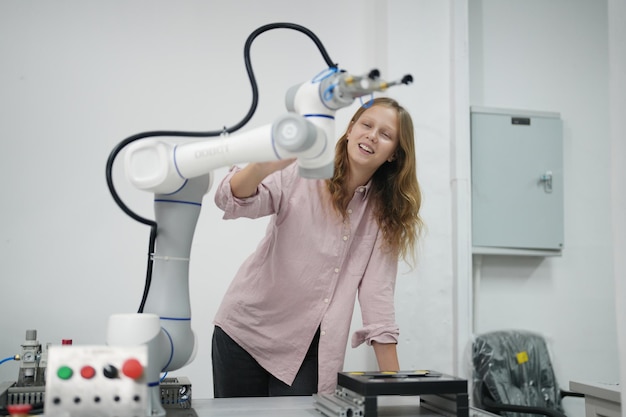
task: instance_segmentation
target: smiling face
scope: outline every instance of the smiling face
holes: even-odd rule
[[[381,105],[374,105],[364,111],[359,118],[352,123],[347,133],[347,146],[348,156],[353,174],[369,179],[382,164],[393,161],[399,141],[398,136],[398,118],[397,111],[393,108]]]

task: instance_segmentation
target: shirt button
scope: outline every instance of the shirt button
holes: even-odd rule
[[[329,302],[329,298],[325,298],[324,301],[324,303],[328,303]]]
[[[321,334],[323,337],[326,333],[326,331],[321,331],[320,335]]]
[[[344,241],[347,241],[348,240],[348,236],[346,235],[344,235],[343,238]]]
[[[340,269],[339,268],[335,268],[334,271],[336,273],[338,273]]]
[[[348,209],[347,212],[348,214],[352,214],[352,209]]]

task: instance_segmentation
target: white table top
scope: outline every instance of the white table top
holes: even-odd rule
[[[591,396],[618,403],[621,403],[621,386],[616,383],[583,382],[574,381],[570,381],[570,390],[576,392],[582,393],[586,395]]]

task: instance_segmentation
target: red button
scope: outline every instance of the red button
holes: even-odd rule
[[[132,358],[125,361],[123,365],[122,370],[123,374],[128,377],[135,380],[139,379],[143,374],[143,365],[136,359]]]
[[[95,375],[95,370],[93,367],[89,366],[85,366],[81,369],[80,373],[82,377],[86,379],[90,379],[94,377]]]
[[[32,407],[32,405],[28,404],[14,404],[12,405],[7,405],[6,408],[8,412],[9,412],[11,416],[25,416],[31,411]]]

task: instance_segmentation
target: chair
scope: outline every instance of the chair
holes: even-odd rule
[[[511,330],[507,331],[495,331],[477,336],[472,345],[473,381],[472,395],[475,407],[508,417],[528,417],[533,414],[554,417],[566,417],[562,407],[562,398],[566,396],[584,397],[584,395],[560,389],[555,376],[546,342],[542,336],[528,331]]]

